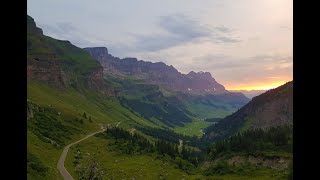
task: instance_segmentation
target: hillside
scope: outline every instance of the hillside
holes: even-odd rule
[[[288,125],[293,125],[293,80],[277,88],[268,91],[258,96],[253,98],[251,101],[236,112],[228,116],[222,120],[218,124],[210,126],[206,130],[206,135],[203,137],[206,139],[212,141],[219,139],[225,138],[240,131],[243,131],[249,129],[261,128],[264,129],[277,126]]]

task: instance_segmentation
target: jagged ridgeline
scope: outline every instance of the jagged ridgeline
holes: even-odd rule
[[[176,69],[172,66],[169,66],[162,62],[157,62],[155,63],[147,61],[141,60],[137,60],[137,58],[124,58],[122,59],[111,55],[106,47],[92,47],[88,48],[83,48],[87,51],[96,59],[100,62],[104,69],[106,74],[113,74],[125,76],[126,75],[134,78],[143,80],[149,83],[158,85],[165,92],[170,93],[179,92],[183,92],[189,94],[197,95],[214,94],[220,94],[231,93],[226,90],[224,86],[220,84],[212,77],[211,73],[207,72],[197,72],[192,71],[187,74],[182,74]]]

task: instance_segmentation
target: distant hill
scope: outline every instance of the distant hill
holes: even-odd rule
[[[251,99],[254,97],[259,95],[267,91],[268,90],[228,90],[231,92],[240,92],[242,93],[247,97]]]
[[[250,129],[260,128],[264,129],[277,126],[284,125],[293,125],[293,80],[277,88],[268,91],[258,96],[253,98],[251,101],[236,112],[228,116],[215,125],[210,126],[206,130],[206,135],[203,137],[208,140],[216,140],[225,138],[238,132]]]

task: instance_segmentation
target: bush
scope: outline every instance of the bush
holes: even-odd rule
[[[42,177],[45,177],[48,170],[48,167],[43,164],[40,159],[36,157],[36,156],[32,154],[27,150],[27,173],[32,174],[38,175]]]
[[[225,161],[220,161],[215,165],[211,166],[206,170],[205,175],[219,175],[230,174],[234,173],[231,166]]]

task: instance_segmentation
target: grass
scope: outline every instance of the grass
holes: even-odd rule
[[[212,122],[207,122],[202,120],[196,119],[194,118],[192,123],[185,123],[183,127],[177,127],[173,128],[173,132],[174,131],[177,133],[184,134],[182,135],[189,136],[201,136],[204,134],[200,131],[203,129],[213,124]]]
[[[210,179],[214,180],[219,179],[230,180],[259,179],[263,180],[276,179],[283,179],[281,172],[266,168],[257,170],[249,169],[250,173],[239,175],[241,174],[231,174],[219,175],[217,174],[205,176],[200,167],[191,174],[189,174],[180,169],[167,157],[160,157],[155,154],[129,155],[122,154],[110,145],[111,139],[104,139],[96,137],[92,137],[70,148],[66,161],[66,167],[73,177],[78,177],[74,163],[77,152],[80,151],[82,155],[82,159],[79,164],[80,166],[84,166],[87,161],[84,159],[91,157],[95,157],[100,166],[100,169],[104,170],[104,176],[108,179],[169,179],[195,179],[193,180],[202,179]]]
[[[40,176],[42,177],[37,176],[37,173],[33,172],[27,173],[27,179],[43,179],[62,180],[56,167],[61,151],[61,150],[56,148],[52,145],[44,142],[39,139],[36,135],[29,131],[27,131],[27,141],[28,141],[27,145],[27,149],[28,151],[39,159],[40,159],[43,164],[49,169],[46,173],[45,177]]]
[[[73,162],[75,153],[79,149],[84,154],[89,153],[93,155],[94,154],[99,157],[99,162],[105,170],[108,177],[116,177],[116,179],[133,178],[138,179],[142,178],[147,179],[145,178],[151,179],[158,178],[162,171],[166,176],[166,173],[170,174],[170,177],[182,177],[183,173],[178,170],[170,168],[167,171],[167,166],[160,160],[155,160],[155,156],[150,155],[144,156],[139,156],[125,155],[115,151],[111,151],[108,147],[108,140],[100,139],[102,138],[93,137],[88,139],[77,146],[72,147],[70,152],[70,156],[67,157],[66,164],[67,169],[69,170],[74,177],[78,177],[74,170]],[[150,166],[150,162],[152,162],[152,166]]]
[[[89,91],[81,94],[74,90],[68,89],[61,91],[55,89],[48,86],[42,85],[28,80],[27,91],[27,95],[28,101],[39,106],[55,110],[51,112],[60,112],[61,116],[55,115],[54,117],[59,116],[56,118],[49,118],[44,121],[37,121],[40,123],[40,127],[44,127],[49,130],[52,128],[52,133],[64,133],[56,129],[55,124],[60,124],[64,127],[78,130],[73,132],[69,139],[62,139],[66,145],[81,138],[90,133],[100,129],[99,123],[108,124],[112,124],[114,125],[121,121],[121,126],[128,128],[138,125],[155,127],[155,125],[133,114],[128,110],[124,108],[115,100],[111,98],[102,97]],[[48,169],[45,177],[39,179],[61,179],[60,175],[56,167],[59,157],[62,152],[62,147],[58,148],[48,142],[44,141],[42,136],[35,132],[32,126],[29,126],[27,138],[28,140],[28,151],[43,163]],[[28,179],[38,179],[35,172],[30,172],[28,175]],[[91,123],[83,118],[84,111],[94,121]],[[84,123],[80,123],[75,120],[75,118],[84,119]],[[45,138],[47,134],[42,132],[42,134]],[[28,123],[30,123],[35,120],[30,119]]]
[[[237,110],[238,109],[234,108],[230,105],[223,103],[214,102],[214,103],[216,106],[209,105],[201,103],[193,102],[187,102],[186,104],[187,110],[197,115],[197,117],[202,118],[223,118],[231,114]],[[225,107],[223,108],[217,108],[219,107]]]
[[[122,107],[115,99],[104,97],[89,91],[83,94],[81,94],[74,90],[68,89],[62,92],[50,87],[33,82],[29,81],[28,86],[27,92],[29,100],[37,104],[57,109],[57,111],[61,112],[61,117],[62,119],[78,117],[82,117],[83,113],[86,112],[87,116],[90,116],[95,123],[82,127],[83,130],[87,130],[91,132],[100,128],[96,123],[116,123],[120,121],[126,121],[126,125],[130,126],[135,125],[138,123],[145,126],[150,126],[154,127],[155,125],[135,115],[128,110]]]

